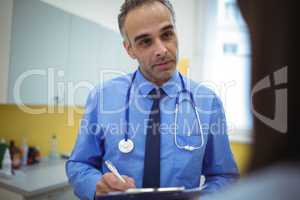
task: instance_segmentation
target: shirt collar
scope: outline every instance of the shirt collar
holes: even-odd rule
[[[162,90],[163,89],[167,96],[172,97],[176,97],[178,92],[182,90],[181,80],[180,79],[179,72],[176,70],[168,81],[161,86]],[[151,82],[146,79],[140,70],[139,68],[136,73],[137,73],[136,76],[134,83],[135,86],[141,95],[147,97],[150,92],[153,88],[157,88],[157,86]]]

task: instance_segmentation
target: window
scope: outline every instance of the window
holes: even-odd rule
[[[252,125],[252,121],[250,109],[250,77],[251,73],[250,68],[250,61],[251,57],[250,52],[249,36],[247,27],[240,13],[235,0],[218,0],[217,18],[216,19],[217,22],[213,30],[216,30],[216,34],[212,34],[215,38],[209,38],[213,47],[209,56],[210,61],[205,65],[205,75],[204,79],[212,83],[215,90],[222,100],[228,122],[229,134],[231,138],[238,138],[249,141]]]

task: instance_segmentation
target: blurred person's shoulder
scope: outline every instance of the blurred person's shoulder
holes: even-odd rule
[[[230,200],[241,200],[239,199],[248,200],[281,200],[285,199],[290,200],[298,200],[300,195],[300,163],[280,163],[263,169],[256,172],[246,177],[242,178],[236,183],[228,187],[217,194],[206,196],[201,199],[206,200],[215,199]]]

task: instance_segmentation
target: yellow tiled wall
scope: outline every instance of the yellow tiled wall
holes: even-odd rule
[[[234,157],[236,161],[241,174],[241,175],[245,174],[246,171],[248,166],[251,154],[251,144],[246,144],[235,142],[231,142],[231,146]]]
[[[61,153],[69,153],[75,143],[78,127],[79,129],[79,122],[82,115],[79,113],[75,113],[73,107],[60,107],[63,109],[63,113],[56,112],[52,114],[47,113],[41,114],[32,114],[26,113],[21,110],[15,105],[0,105],[0,138],[4,138],[8,141],[9,140],[14,140],[19,147],[24,137],[27,139],[29,145],[39,146],[41,151],[42,156],[48,155],[50,149],[51,143],[51,138],[54,133],[57,137],[58,141],[58,148]],[[47,106],[30,106],[30,108],[35,109],[48,108]],[[69,114],[73,112],[75,117],[69,117]],[[67,124],[73,122],[70,120],[74,120],[73,123],[75,125],[70,126]],[[81,111],[83,110],[81,107]]]

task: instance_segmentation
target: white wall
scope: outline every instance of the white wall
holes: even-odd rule
[[[194,56],[195,52],[195,48],[196,28],[196,15],[197,11],[196,2],[198,0],[173,0],[172,2],[175,10],[176,16],[176,22],[178,34],[179,42],[179,51],[180,57],[185,57],[190,59]]]
[[[7,89],[8,83],[7,79],[8,77],[8,73],[10,56],[10,48],[11,28],[12,18],[13,0],[1,0],[0,3],[0,103],[5,103],[7,100]]]
[[[196,0],[195,3],[196,10],[194,26],[197,28],[195,28],[194,49],[194,53],[191,62],[190,78],[195,79],[193,80],[201,81],[205,80],[205,73],[207,70],[208,62],[215,59],[215,57],[210,58],[209,55],[213,55],[210,52],[215,43],[215,36],[216,32],[214,27],[217,25],[215,19],[217,16],[217,6],[218,0]]]
[[[69,12],[82,17],[103,25],[119,33],[118,26],[117,18],[119,11],[121,5],[124,0],[75,0],[40,0],[50,4]],[[179,39],[180,51],[179,50],[180,57],[184,57],[193,60],[195,55],[196,43],[196,33],[199,31],[195,30],[199,27],[199,22],[197,25],[197,20],[198,0],[171,0],[175,10],[176,14],[178,35]],[[190,63],[195,63],[194,60]]]

